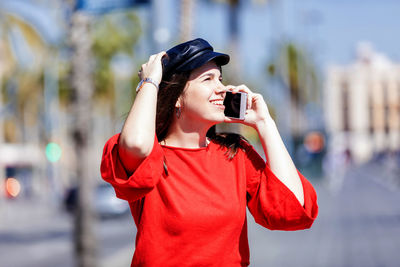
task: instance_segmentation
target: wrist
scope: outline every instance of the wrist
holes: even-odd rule
[[[255,123],[254,127],[258,132],[272,127],[276,127],[276,124],[274,120],[269,116],[267,117],[259,120]]]
[[[150,84],[156,88],[158,92],[159,86],[159,82],[156,81],[156,80],[149,77],[150,78],[143,78],[139,83],[136,89],[136,93],[140,91],[145,84]]]

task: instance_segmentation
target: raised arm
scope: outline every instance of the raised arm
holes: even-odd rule
[[[257,123],[255,128],[259,135],[267,161],[272,171],[278,178],[283,183],[291,190],[299,201],[301,205],[304,205],[304,196],[302,184],[296,168],[281,138],[275,123],[271,118],[266,118],[258,122]]]
[[[147,82],[142,85],[141,89],[137,94],[134,102],[130,110],[121,132],[118,151],[121,161],[127,172],[132,173],[143,160],[143,159],[149,155],[153,147],[155,131],[156,110],[158,89],[154,84]],[[158,85],[161,81],[162,77],[162,67],[161,60],[165,53],[166,52],[161,52],[151,56],[148,62],[142,65],[141,71],[139,72],[139,76],[141,79],[150,78]]]
[[[263,148],[266,157],[267,163],[272,171],[279,180],[294,193],[301,205],[304,205],[304,196],[302,183],[295,166],[282,140],[275,123],[269,113],[268,108],[262,96],[263,95],[252,93],[244,84],[239,86],[227,86],[228,90],[235,92],[244,92],[248,93],[248,98],[247,109],[245,119],[242,123],[252,127],[258,132]],[[235,122],[228,118],[227,117],[226,122]]]

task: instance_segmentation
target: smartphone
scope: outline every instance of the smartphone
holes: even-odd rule
[[[244,119],[247,103],[247,93],[240,92],[236,93],[233,93],[228,91],[226,94],[223,104],[224,104],[225,108],[224,112],[227,117],[241,120],[245,120]]]

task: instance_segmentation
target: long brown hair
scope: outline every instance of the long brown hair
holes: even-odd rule
[[[181,73],[175,73],[170,76],[163,79],[160,84],[159,87],[157,102],[156,121],[156,133],[158,141],[162,141],[166,138],[174,116],[175,114],[175,105],[178,99],[182,94],[186,84],[190,76],[190,72],[185,72]],[[207,133],[207,137],[219,144],[220,146],[228,148],[225,153],[230,160],[234,158],[239,148],[243,148],[241,144],[241,139],[246,141],[244,137],[238,134],[228,133],[216,133],[216,127],[212,126]],[[163,165],[166,169],[166,164]],[[165,173],[168,173],[167,168]]]
[[[163,141],[166,137],[168,133],[170,126],[172,122],[175,111],[175,105],[178,99],[182,93],[188,80],[189,80],[190,72],[185,72],[183,73],[176,73],[169,77],[163,79],[160,84],[157,99],[156,122],[156,134],[159,141]]]

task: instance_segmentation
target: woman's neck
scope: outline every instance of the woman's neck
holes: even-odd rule
[[[209,141],[206,136],[207,130],[208,132],[209,127],[203,127],[199,128],[197,124],[194,128],[187,125],[186,124],[184,128],[180,123],[172,123],[167,137],[163,140],[162,144],[169,146],[187,148],[196,148],[205,147],[208,145]]]
[[[207,137],[206,136],[202,137],[198,136],[197,133],[188,133],[183,135],[177,134],[172,134],[167,136],[161,143],[161,144],[174,147],[189,148],[198,148],[205,147],[208,145],[209,141]]]

